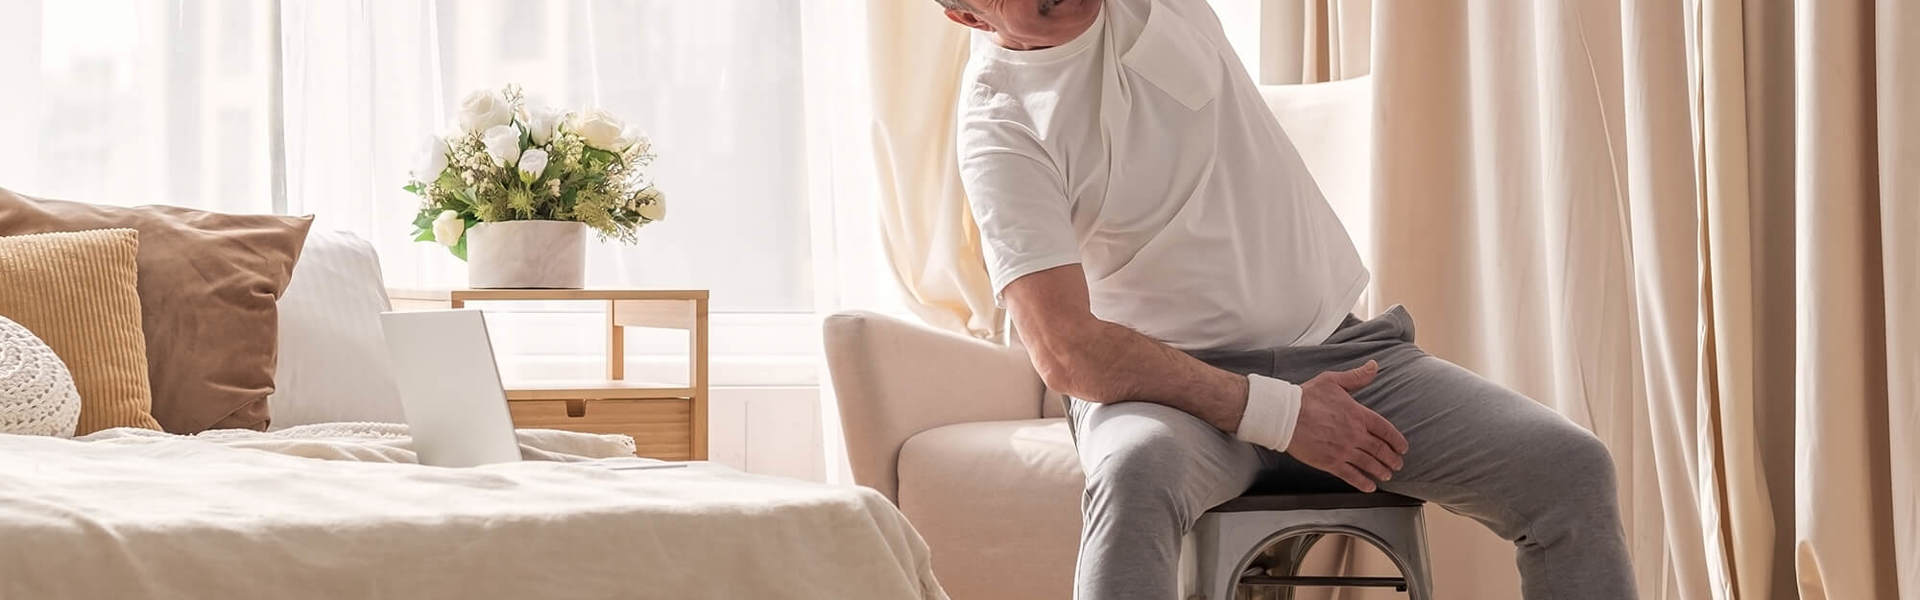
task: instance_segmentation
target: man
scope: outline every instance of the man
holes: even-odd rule
[[[1525,598],[1618,600],[1636,596],[1616,505],[1613,462],[1599,440],[1555,412],[1416,348],[1411,318],[1398,307],[1368,322],[1348,315],[1369,277],[1342,228],[1231,49],[1207,0],[939,0],[951,20],[978,31],[964,81],[959,150],[962,177],[983,235],[990,276],[1047,385],[1072,397],[1069,413],[1086,481],[1075,596],[1085,600],[1174,599],[1180,538],[1203,512],[1257,485],[1296,490],[1381,489],[1433,501],[1474,518],[1517,545]]]

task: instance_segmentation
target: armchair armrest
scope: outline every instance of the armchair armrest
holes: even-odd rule
[[[823,334],[826,357],[843,427],[851,471],[856,482],[897,500],[899,450],[909,437],[932,428],[957,423],[1040,418],[1044,386],[1022,350],[937,331],[873,313],[858,311],[835,314],[824,319]]]

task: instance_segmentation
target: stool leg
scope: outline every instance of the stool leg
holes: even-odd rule
[[[1372,531],[1385,544],[1382,550],[1390,554],[1398,562],[1404,565],[1403,576],[1407,583],[1409,600],[1432,600],[1431,574],[1424,531],[1424,519],[1419,508],[1407,509],[1409,514],[1390,525],[1381,525]]]
[[[1409,600],[1431,600],[1433,593],[1431,575],[1425,544],[1416,544],[1407,547],[1405,553],[1408,566],[1404,576],[1408,583]]]

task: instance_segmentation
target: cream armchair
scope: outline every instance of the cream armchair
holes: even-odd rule
[[[824,331],[827,358],[841,412],[850,466],[855,480],[892,498],[934,551],[935,574],[954,599],[1053,599],[1069,597],[1080,520],[1078,506],[1082,479],[1068,429],[1057,408],[1046,408],[1044,387],[1022,351],[938,331],[876,314],[857,312],[829,316]]]
[[[932,549],[935,573],[954,600],[1050,600],[1069,598],[1080,523],[1079,508],[1083,479],[1059,400],[1047,391],[1022,350],[937,331],[873,313],[852,312],[833,315],[824,322],[824,341],[854,479],[894,500]],[[1351,230],[1365,220],[1371,81],[1361,78],[1337,83],[1264,87],[1263,93],[1323,190]]]

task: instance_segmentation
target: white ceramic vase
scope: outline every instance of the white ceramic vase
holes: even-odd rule
[[[467,230],[469,288],[514,288],[575,289],[583,287],[587,226],[580,222],[531,220],[480,223]]]

